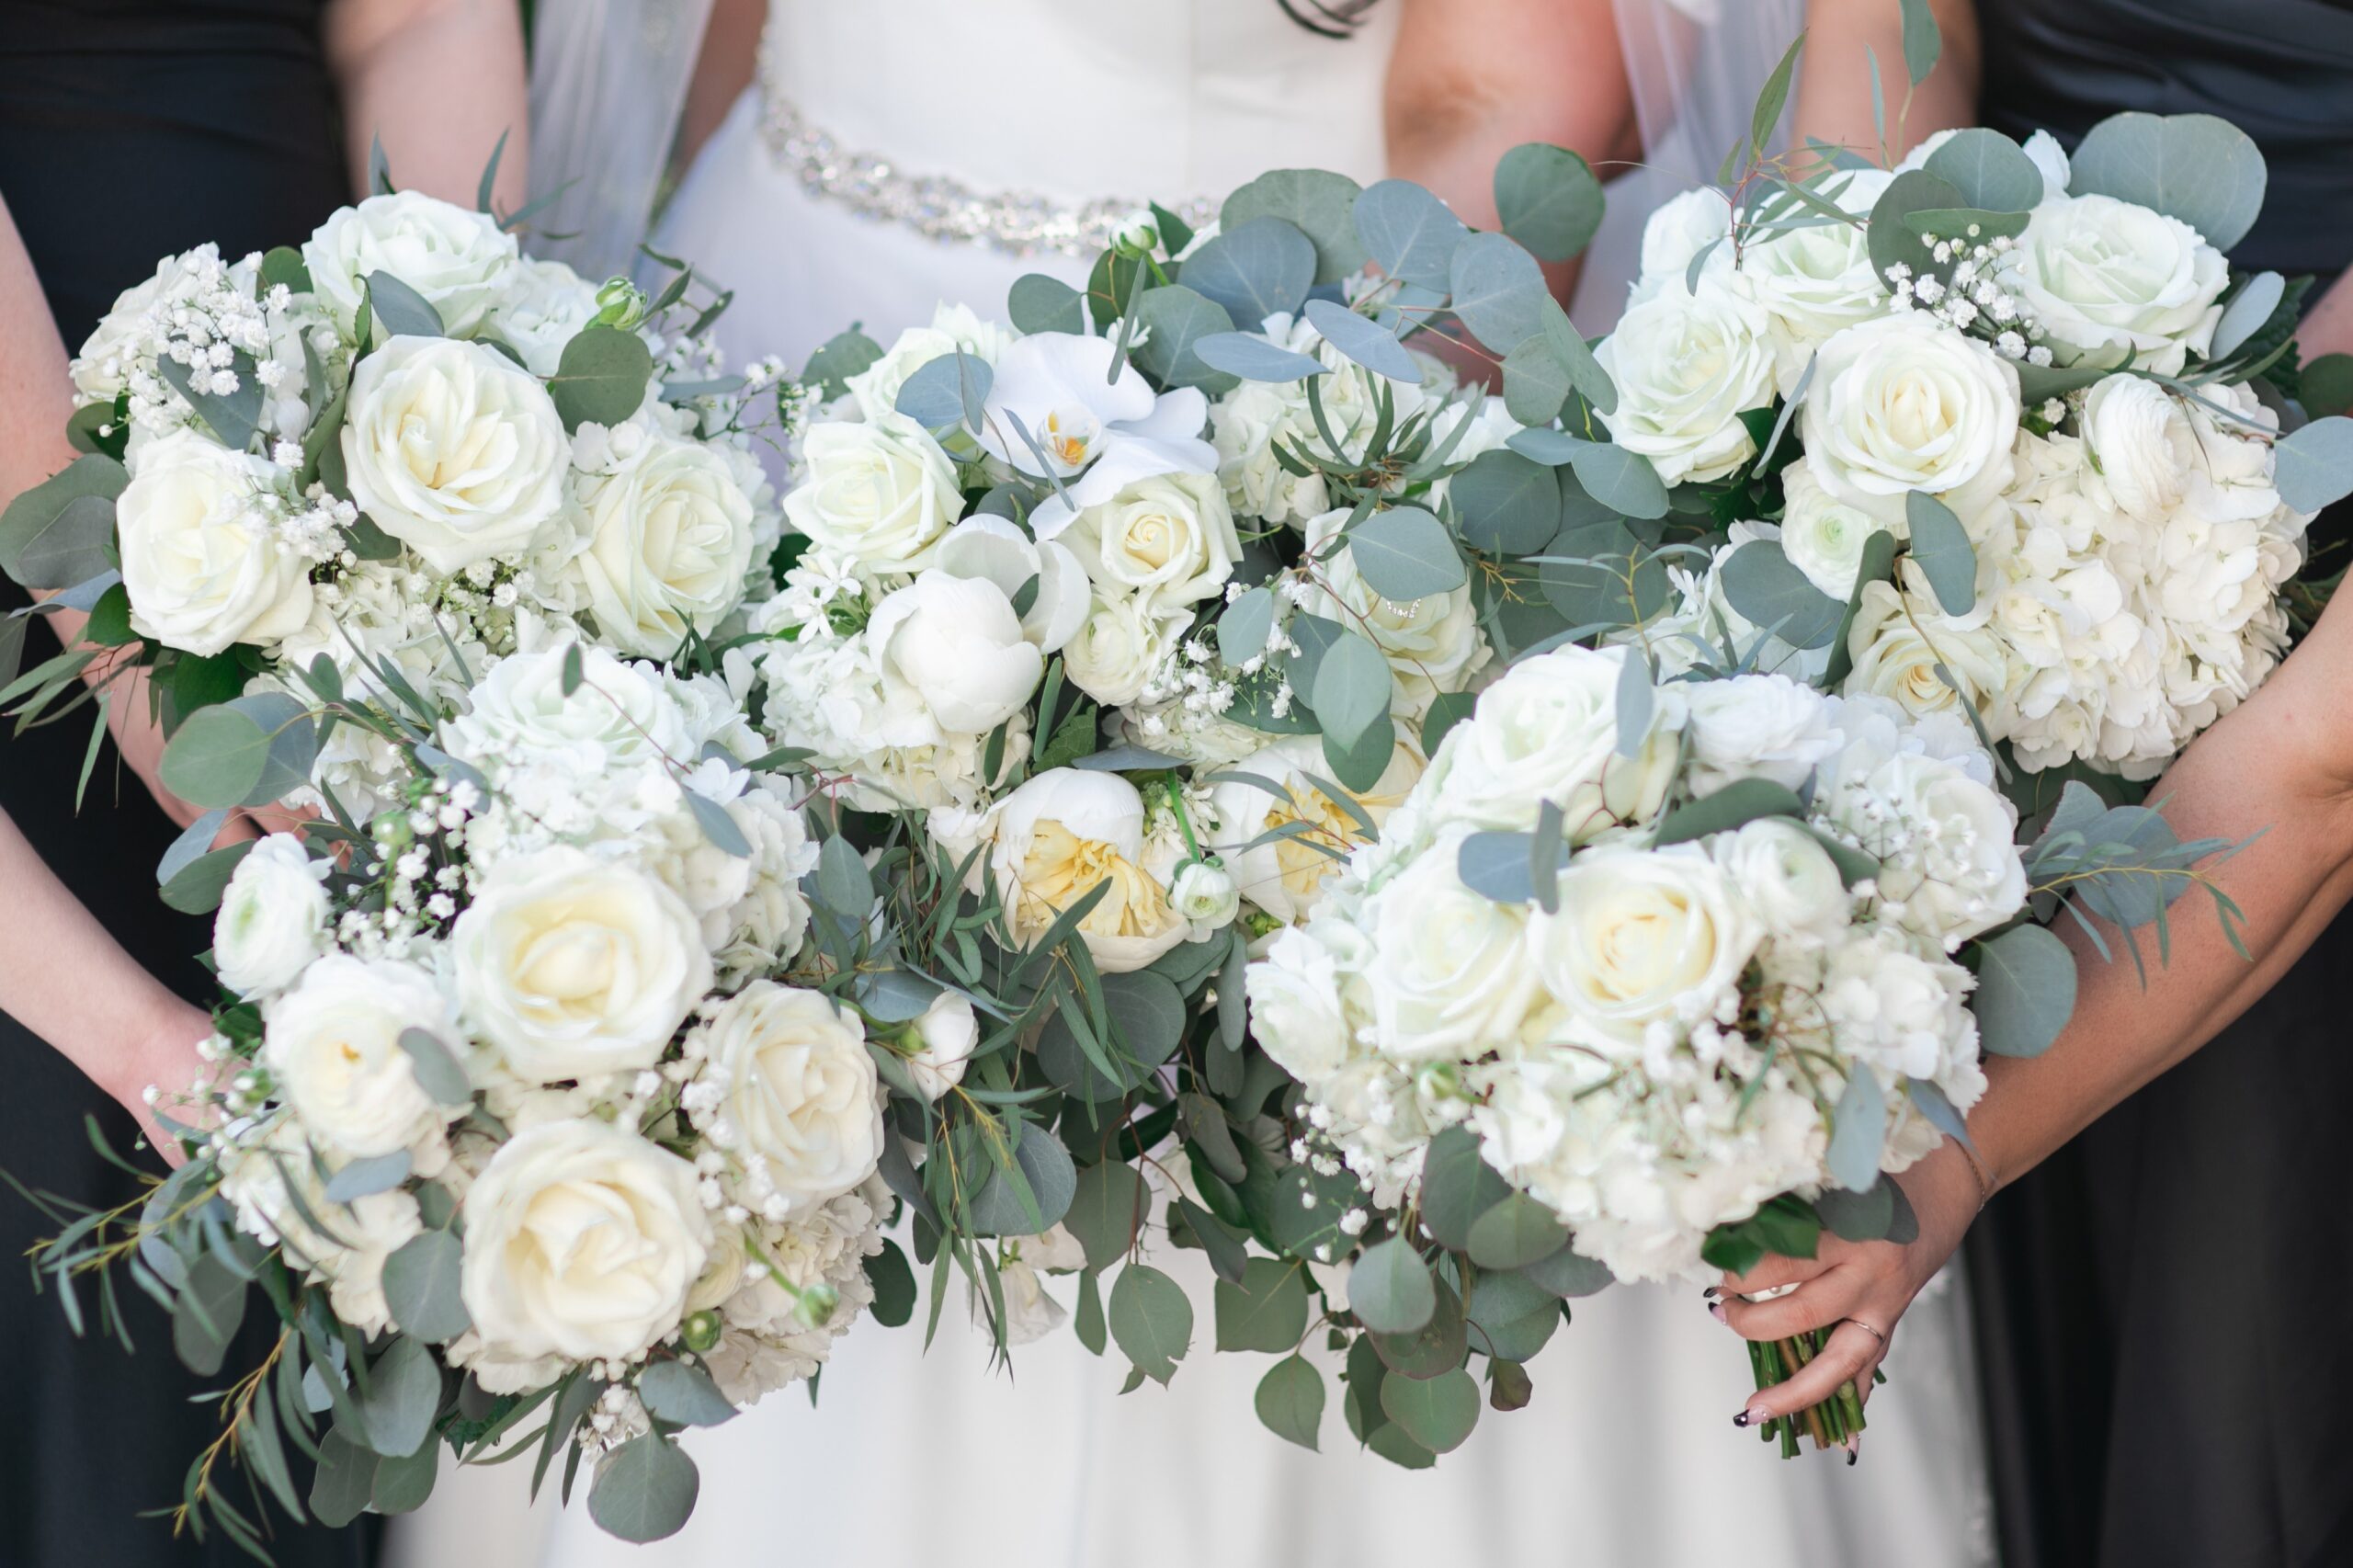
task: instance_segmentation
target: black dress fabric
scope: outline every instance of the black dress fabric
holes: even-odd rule
[[[70,352],[123,290],[149,277],[160,257],[214,240],[227,257],[302,239],[347,196],[334,95],[322,53],[317,0],[156,0],[153,4],[0,2],[0,187]],[[188,1463],[219,1430],[214,1404],[189,1403],[207,1387],[176,1362],[165,1317],[134,1288],[120,1290],[139,1350],[70,1334],[54,1297],[35,1296],[19,1268],[1,1278],[0,1564],[108,1568],[247,1562],[214,1531],[200,1545],[141,1513],[176,1504]],[[210,945],[206,923],[170,914],[156,898],[153,869],[176,831],[108,748],[78,815],[72,796],[88,736],[88,711],[12,740],[0,725],[0,802],[50,864],[139,960],[195,998],[207,980],[193,956]],[[91,1149],[84,1117],[95,1114],[113,1148],[130,1149],[133,1123],[50,1048],[0,1014],[0,1165],[29,1187],[106,1206],[133,1196],[136,1185]],[[286,1528],[280,1521],[270,1548],[281,1568],[364,1563],[373,1531]],[[13,1258],[51,1227],[14,1193],[0,1193],[0,1254]],[[37,625],[27,636],[28,665],[56,650],[49,631]],[[242,1476],[229,1473],[232,1501],[251,1517]],[[262,1310],[249,1319],[247,1353],[259,1355]],[[0,609],[23,603],[21,590],[0,582]],[[17,918],[0,888],[0,920]]]
[[[2353,1456],[2339,1429],[2353,1403],[2353,1351],[2343,1330],[2353,1272],[2347,1226],[2344,1106],[2353,1102],[2353,1044],[2345,977],[2353,971],[2353,915],[2336,921],[2272,992],[2202,1051],[2126,1102],[1993,1203],[1971,1237],[1969,1255],[2002,1541],[2007,1568],[2273,1568],[2353,1564]],[[2047,128],[2071,147],[2097,121],[2120,111],[2215,113],[2246,131],[2265,152],[2269,186],[2260,222],[2233,255],[2239,266],[2332,278],[2353,262],[2353,0],[1978,0],[1985,62],[1982,119],[2015,137]],[[2341,506],[2313,530],[2328,572],[2342,564],[2347,520]],[[2177,918],[2212,918],[2202,902]]]

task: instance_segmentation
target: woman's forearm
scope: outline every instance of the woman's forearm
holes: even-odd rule
[[[2071,918],[2060,926],[2079,959],[2076,1012],[2060,1039],[2039,1059],[1989,1061],[1989,1091],[1969,1118],[1972,1137],[2001,1182],[2016,1178],[2134,1091],[2190,1054],[2265,993],[2309,947],[2353,895],[2353,746],[2342,738],[2341,696],[2353,665],[2353,607],[2325,615],[2311,638],[2250,700],[2217,724],[2177,760],[2151,794],[2179,837],[2255,842],[2204,873],[2239,905],[2253,964],[2237,956],[2206,892],[2193,889],[2169,910],[2170,958],[2161,960],[2153,929],[2135,933],[2147,968],[2145,987],[2114,927],[2101,927],[2111,958],[2103,959]]]
[[[365,192],[370,141],[380,140],[399,186],[472,206],[482,173],[502,133],[507,137],[495,195],[502,210],[519,207],[525,199],[528,150],[528,97],[521,29],[515,0],[332,0],[324,24],[327,54],[340,90],[355,191]]]
[[[1974,124],[1980,79],[1980,42],[1973,0],[1929,0],[1943,38],[1938,64],[1911,95],[1908,111],[1903,108],[1909,83],[1903,49],[1901,10],[1895,0],[1809,0],[1807,44],[1797,89],[1796,129],[1799,136],[1854,149],[1876,159],[1880,153],[1871,98],[1871,59],[1877,61],[1885,112],[1888,161],[1893,164],[1934,131]]]

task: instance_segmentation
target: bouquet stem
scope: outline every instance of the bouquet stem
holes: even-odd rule
[[[1811,1437],[1817,1450],[1848,1446],[1867,1425],[1859,1386],[1849,1380],[1831,1398],[1793,1415],[1767,1420],[1759,1430],[1760,1440],[1779,1442],[1784,1459],[1799,1456],[1802,1436]],[[1819,1330],[1775,1342],[1748,1342],[1756,1387],[1761,1391],[1787,1381],[1822,1351],[1828,1339],[1828,1330]],[[1883,1374],[1874,1373],[1874,1382],[1883,1381]]]

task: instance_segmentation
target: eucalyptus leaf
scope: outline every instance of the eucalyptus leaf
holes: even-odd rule
[[[1615,753],[1629,759],[1638,756],[1653,725],[1656,700],[1655,677],[1647,655],[1630,646],[1621,653],[1620,667],[1615,688],[1617,732]]]
[[[1832,1177],[1845,1189],[1859,1192],[1870,1187],[1878,1178],[1886,1128],[1885,1092],[1868,1064],[1855,1062],[1832,1117],[1833,1130],[1825,1155],[1825,1165]]]
[[[1754,540],[1734,550],[1724,561],[1721,578],[1726,599],[1740,615],[1757,626],[1777,628],[1776,635],[1793,646],[1807,649],[1827,646],[1844,618],[1845,606],[1818,590],[1787,557],[1778,540]]]
[[[415,1026],[402,1029],[397,1042],[410,1059],[411,1069],[420,1085],[439,1106],[462,1107],[472,1104],[472,1089],[468,1074],[449,1047],[432,1031]]]
[[[828,402],[847,394],[847,380],[865,371],[882,358],[882,347],[855,325],[827,341],[813,353],[801,372],[799,381],[816,389],[821,399]],[[1063,330],[1084,331],[1084,315]],[[1014,290],[1017,297],[1029,278],[1017,280]],[[1050,330],[1044,327],[1023,327],[1023,331]]]
[[[1370,638],[1350,630],[1326,649],[1316,666],[1309,702],[1325,735],[1347,747],[1377,723],[1388,720],[1394,681],[1386,659]]]
[[[2296,512],[2316,512],[2353,493],[2353,417],[2332,415],[2313,420],[2275,443],[2274,451],[2277,466],[2275,482],[2281,498]]]
[[[1481,453],[1449,481],[1449,502],[1458,516],[1463,541],[1483,553],[1494,555],[1527,555],[1541,550],[1559,528],[1562,513],[1560,483],[1550,471],[1516,450],[1498,449]]]
[[[1074,1199],[1077,1174],[1067,1150],[1041,1129],[1026,1123],[1013,1123],[1019,1129],[1013,1159],[1029,1195],[1026,1202],[1005,1171],[992,1166],[987,1179],[970,1200],[970,1214],[975,1234],[1022,1236],[1041,1233],[1064,1219]]]
[[[187,1282],[176,1294],[173,1317],[173,1342],[176,1355],[189,1370],[208,1378],[218,1372],[243,1321],[248,1283],[214,1252],[206,1251],[188,1263]]]
[[[1794,791],[1768,778],[1754,777],[1736,779],[1705,797],[1676,806],[1662,819],[1654,841],[1659,847],[1734,830],[1746,823],[1768,816],[1782,816],[1803,822],[1806,812],[1805,804]]]
[[[1401,1237],[1392,1237],[1363,1251],[1349,1272],[1347,1287],[1348,1310],[1368,1328],[1381,1334],[1413,1335],[1429,1324],[1437,1306],[1437,1290],[1428,1267],[1410,1244]]]
[[[308,1499],[313,1515],[320,1524],[336,1529],[354,1522],[368,1507],[372,1498],[375,1477],[381,1460],[374,1451],[357,1442],[338,1426],[324,1435]]]
[[[1440,200],[1421,186],[1401,179],[1387,179],[1367,187],[1357,199],[1354,209],[1355,228],[1373,260],[1387,276],[1435,290],[1449,287],[1450,256],[1470,231]]]
[[[1188,1349],[1193,1323],[1192,1309],[1181,1287],[1160,1270],[1138,1263],[1122,1267],[1111,1289],[1108,1315],[1113,1339],[1137,1369],[1154,1381],[1165,1384]]]
[[[711,845],[732,858],[745,860],[751,858],[752,848],[741,827],[720,802],[692,789],[683,790],[684,798],[700,831]]]
[[[649,1432],[629,1440],[600,1462],[587,1499],[590,1516],[600,1528],[621,1540],[641,1544],[668,1538],[681,1528],[691,1515],[699,1494],[699,1476],[693,1460],[678,1446],[658,1433]]]
[[[2182,221],[2217,249],[2228,253],[2245,238],[2262,210],[2268,180],[2264,156],[2250,136],[2226,120],[2209,114],[2157,115],[2131,112],[2115,115],[2092,127],[2070,156],[2071,195],[2101,194],[2146,207]]]
[[[1253,1403],[1261,1423],[1281,1438],[1312,1450],[1318,1449],[1320,1424],[1327,1398],[1321,1372],[1303,1358],[1294,1353],[1277,1362],[1258,1382]]]
[[[1938,61],[1941,51],[1941,31],[1930,0],[1900,0],[1901,46],[1910,83],[1915,88],[1926,81]]]
[[[85,454],[50,478],[16,496],[0,514],[0,570],[27,587],[64,588],[94,574],[74,568],[90,564],[92,541],[97,540],[96,570],[104,570],[103,544],[113,537],[114,504],[129,482],[123,464],[104,454]],[[35,564],[32,576],[26,575],[25,559],[29,552]]]
[[[408,1149],[397,1149],[385,1155],[353,1160],[337,1169],[324,1185],[324,1195],[330,1202],[348,1204],[361,1198],[395,1188],[410,1175],[413,1162]]]
[[[984,405],[993,383],[993,371],[987,361],[959,349],[934,358],[914,370],[902,384],[893,404],[894,410],[929,429],[939,430],[963,425],[979,431],[984,417]]]
[[[1311,299],[1303,309],[1310,324],[1342,354],[1372,373],[1404,384],[1420,385],[1425,378],[1422,369],[1392,332],[1343,305],[1323,299]]]
[[[847,840],[837,834],[828,837],[821,846],[819,863],[813,878],[818,901],[854,929],[862,929],[874,905],[874,892],[870,875],[861,856]]]
[[[1166,387],[1198,387],[1211,396],[1234,387],[1235,378],[1207,364],[1195,351],[1195,346],[1202,337],[1232,332],[1235,324],[1223,307],[1188,287],[1171,285],[1145,289],[1137,301],[1137,317],[1150,334],[1134,350],[1135,362]]]
[[[1528,251],[1504,233],[1473,233],[1458,244],[1450,259],[1449,282],[1454,313],[1482,344],[1501,356],[1543,329],[1542,302],[1550,297],[1540,267]]]
[[[1395,506],[1374,512],[1348,531],[1345,538],[1358,574],[1382,599],[1400,606],[1461,587],[1467,581],[1467,571],[1450,536],[1435,516],[1418,506]]]
[[[202,854],[176,871],[158,890],[161,900],[167,907],[187,915],[208,914],[218,908],[234,871],[257,841],[249,839]]]
[[[1062,1222],[1086,1251],[1088,1267],[1097,1271],[1106,1269],[1126,1256],[1143,1225],[1150,1208],[1142,1179],[1134,1167],[1118,1159],[1106,1159],[1077,1173],[1072,1203]]]
[[[1923,169],[1899,172],[1881,193],[1872,209],[1866,232],[1873,273],[1883,287],[1890,287],[1890,268],[1906,267],[1914,278],[1938,271],[1930,248],[1905,222],[1907,215],[1916,211],[1962,209],[1968,205],[1965,197],[1949,182]]]
[[[2040,169],[2017,143],[1999,132],[1980,127],[1961,130],[1947,139],[1923,162],[1927,171],[1951,185],[1961,196],[1966,206],[1995,212],[2025,212],[2037,205],[2044,195],[2044,182]]]
[[[1184,264],[1181,275],[1184,284],[1222,306],[1233,321],[1245,328],[1255,328],[1271,314],[1297,312],[1319,273],[1318,247],[1299,227],[1278,217],[1259,216],[1226,230],[1203,244]]]
[[[1220,212],[1221,232],[1232,232],[1263,216],[1284,221],[1304,234],[1313,244],[1315,260],[1313,285],[1331,285],[1362,269],[1369,256],[1355,227],[1354,210],[1361,192],[1354,179],[1324,170],[1282,169],[1263,174],[1233,192],[1224,200]]]
[[[1449,1249],[1459,1251],[1467,1248],[1472,1223],[1511,1191],[1507,1182],[1484,1160],[1477,1135],[1465,1124],[1459,1123],[1443,1130],[1431,1140],[1424,1153],[1421,1200],[1423,1222],[1432,1235]]]
[[[1908,553],[1925,573],[1941,608],[1951,616],[1966,615],[1975,607],[1977,563],[1975,550],[1961,519],[1939,498],[1918,489],[1905,494],[1906,515],[1910,534]]]
[[[2268,324],[2285,294],[2285,279],[2277,272],[2267,271],[2251,276],[2225,307],[2214,331],[2207,358],[2213,362],[2226,359]]]
[[[369,1445],[385,1459],[410,1456],[429,1440],[442,1392],[440,1371],[424,1340],[403,1335],[393,1339],[389,1348],[369,1369],[364,1391],[358,1392]]]
[[[1569,1248],[1563,1248],[1522,1268],[1525,1277],[1551,1293],[1563,1298],[1579,1298],[1595,1294],[1615,1282],[1607,1267]]]
[[[1209,368],[1246,381],[1284,383],[1328,374],[1328,368],[1313,357],[1276,346],[1261,336],[1242,331],[1211,334],[1194,341],[1191,351]]]
[[[1047,333],[1083,334],[1086,329],[1084,294],[1068,284],[1046,274],[1029,273],[1016,279],[1008,293],[1008,317],[1015,327],[1026,335]]]
[[[1494,175],[1494,195],[1504,232],[1541,262],[1565,262],[1586,248],[1601,224],[1605,203],[1601,184],[1585,160],[1575,153],[1546,143],[1534,142],[1518,145],[1505,153]]]
[[[1213,1287],[1216,1348],[1221,1351],[1262,1351],[1280,1354],[1294,1351],[1308,1327],[1309,1298],[1303,1277],[1306,1266],[1298,1261],[1256,1257],[1247,1260],[1239,1282],[1218,1279]]]
[[[1503,358],[1504,394],[1506,413],[1525,426],[1541,427],[1557,420],[1573,387],[1570,375],[1547,334],[1539,333],[1524,339]]]
[[[612,426],[631,419],[643,402],[653,375],[652,355],[639,335],[611,326],[592,324],[571,337],[563,350],[556,373],[547,387],[567,432],[587,422]]]
[[[1577,482],[1587,494],[1623,517],[1647,521],[1665,516],[1668,508],[1668,491],[1647,459],[1609,443],[1576,440],[1569,461]]]
[[[709,1427],[721,1425],[733,1418],[737,1411],[722,1393],[708,1372],[680,1359],[654,1361],[642,1371],[635,1386],[649,1413],[660,1420],[682,1426]]]
[[[176,360],[160,356],[155,362],[159,376],[185,399],[226,447],[234,451],[247,451],[258,431],[264,393],[250,358],[241,351],[233,355],[229,369],[237,384],[226,393],[197,386],[190,369]]]
[[[1265,651],[1272,628],[1276,604],[1272,591],[1264,585],[1247,589],[1226,606],[1214,627],[1222,661],[1229,666],[1239,666]]]
[[[382,1267],[382,1287],[392,1320],[405,1333],[438,1345],[456,1338],[472,1327],[472,1318],[460,1293],[461,1242],[449,1230],[428,1229],[409,1239],[389,1256]]]
[[[1384,1413],[1416,1443],[1437,1454],[1450,1451],[1465,1441],[1478,1422],[1481,1399],[1477,1382],[1467,1370],[1459,1369],[1426,1380],[1394,1377],[1384,1380],[1381,1392]]]
[[[1978,1022],[1984,1049],[1995,1054],[2018,1057],[2038,1056],[2052,1045],[2073,1014],[2077,989],[2075,959],[2062,940],[2048,928],[2030,925],[2018,926],[1979,945],[1978,983],[1970,1004]]]
[[[1566,1246],[1569,1235],[1549,1207],[1521,1192],[1514,1192],[1483,1214],[1472,1228],[1467,1250],[1473,1262],[1485,1268],[1516,1269],[1538,1263]]]
[[[395,275],[380,270],[364,275],[369,306],[386,336],[446,337],[447,330],[437,309],[421,294]]]

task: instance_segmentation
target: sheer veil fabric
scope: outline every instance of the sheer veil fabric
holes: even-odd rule
[[[1827,1460],[1783,1464],[1729,1422],[1752,1386],[1745,1350],[1705,1314],[1698,1287],[1617,1289],[1585,1301],[1532,1366],[1534,1405],[1483,1420],[1465,1447],[1428,1471],[1404,1471],[1360,1449],[1343,1426],[1336,1378],[1317,1454],[1283,1443],[1255,1421],[1252,1394],[1271,1357],[1212,1353],[1211,1275],[1199,1253],[1161,1246],[1152,1260],[1178,1277],[1197,1307],[1192,1350],[1172,1385],[1118,1397],[1125,1364],[1087,1355],[1066,1327],[1014,1351],[1012,1376],[994,1372],[959,1291],[927,1355],[919,1328],[853,1330],[824,1371],[817,1409],[795,1388],[686,1441],[703,1475],[698,1513],[678,1537],[641,1550],[602,1537],[581,1506],[525,1519],[512,1468],[452,1478],[394,1540],[392,1568],[474,1560],[529,1561],[531,1533],[549,1568],[722,1568],[774,1559],[881,1565],[951,1557],[962,1568],[1333,1567],[1427,1562],[1739,1562],[1745,1568],[1972,1568],[1991,1562],[1965,1324],[1957,1292],[1924,1303],[1905,1322],[1858,1468]],[[1321,39],[1289,22],[1275,0],[773,0],[765,45],[768,93],[850,148],[884,153],[894,169],[1053,202],[1219,195],[1270,166],[1330,167],[1369,183],[1384,173],[1380,93],[1401,5],[1383,0],[1354,38]],[[1015,277],[1036,270],[1075,279],[1089,257],[1052,251],[1023,256],[862,216],[780,161],[763,130],[773,106],[755,85],[684,178],[655,242],[738,292],[720,332],[732,354],[779,353],[791,364],[855,320],[884,341],[948,299],[995,313]],[[631,108],[626,121],[591,108],[541,134],[563,136],[542,189],[576,178],[621,206],[609,135],[663,142]],[[568,40],[597,33],[570,10],[638,27],[657,0],[542,0],[542,18]],[[1649,204],[1714,170],[1722,144],[1672,166],[1641,204],[1612,192],[1636,238]],[[608,80],[589,62],[547,62],[534,107],[588,102],[569,78]],[[628,265],[629,225],[617,220],[600,252],[580,252],[584,273]],[[1786,39],[1738,91],[1737,125]],[[1596,294],[1613,320],[1631,270]],[[1710,44],[1709,31],[1677,21],[1678,48]],[[1064,1278],[1046,1287],[1067,1308],[1074,1287]]]

